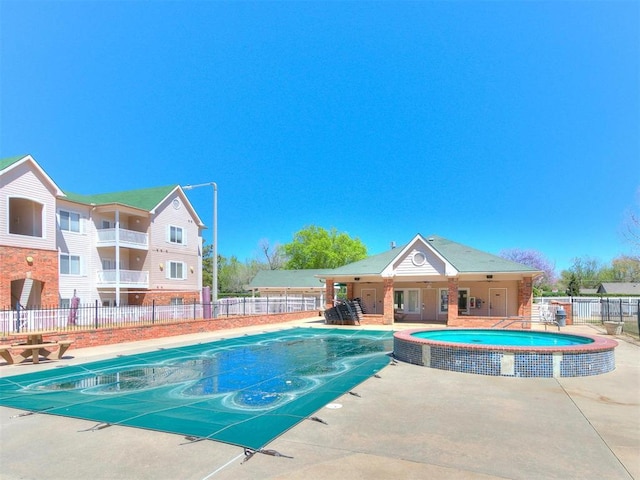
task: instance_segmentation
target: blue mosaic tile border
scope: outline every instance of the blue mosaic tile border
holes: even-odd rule
[[[438,369],[467,373],[497,376],[532,377],[569,377],[599,375],[614,370],[615,366],[614,349],[591,352],[507,352],[478,349],[470,349],[413,342],[402,339],[394,338],[394,356],[400,360],[410,363]]]

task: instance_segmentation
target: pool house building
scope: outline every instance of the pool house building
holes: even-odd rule
[[[509,317],[520,317],[530,320],[533,300],[533,282],[542,272],[533,268],[433,235],[427,237],[417,234],[410,242],[404,245],[347,265],[316,275],[325,283],[327,307],[332,307],[336,285],[345,285],[348,299],[359,298],[364,311],[367,323],[388,324],[404,321],[411,322],[439,322],[449,326],[490,327]]]

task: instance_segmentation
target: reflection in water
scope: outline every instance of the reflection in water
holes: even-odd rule
[[[265,343],[224,348],[224,342],[213,350],[211,344],[203,345],[202,351],[187,359],[178,357],[184,354],[179,350],[167,350],[163,352],[175,352],[175,356],[154,365],[140,365],[72,376],[49,383],[40,383],[30,387],[42,390],[78,390],[87,394],[112,394],[184,385],[177,393],[184,397],[231,396],[226,401],[237,407],[263,408],[277,405],[298,393],[312,388],[327,377],[346,372],[357,358],[390,350],[392,340],[379,340],[372,337],[353,338],[340,335],[316,335],[307,337],[296,336]]]

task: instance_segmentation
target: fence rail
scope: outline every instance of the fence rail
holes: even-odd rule
[[[572,319],[574,324],[599,324],[606,321],[613,321],[624,322],[624,331],[638,336],[640,328],[640,297],[601,298],[593,297],[541,297],[535,299],[535,302],[542,305],[551,304],[555,302],[571,303],[572,311]]]
[[[172,305],[156,305],[155,302],[147,305],[133,306],[103,307],[97,301],[93,304],[86,304],[75,307],[25,308],[0,310],[0,331],[3,335],[26,333],[37,331],[77,331],[101,328],[113,328],[122,326],[158,324],[205,318],[211,318],[212,305],[199,303]],[[213,306],[214,318],[238,316],[273,314],[319,310],[321,301],[316,297],[305,297],[289,296],[279,297],[225,298],[217,301]]]

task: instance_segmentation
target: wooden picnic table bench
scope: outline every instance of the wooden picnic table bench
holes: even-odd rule
[[[63,340],[55,342],[35,343],[25,343],[9,345],[0,345],[0,356],[9,364],[13,364],[20,363],[30,358],[34,364],[39,363],[40,357],[57,359],[61,359],[73,342],[72,340]]]

